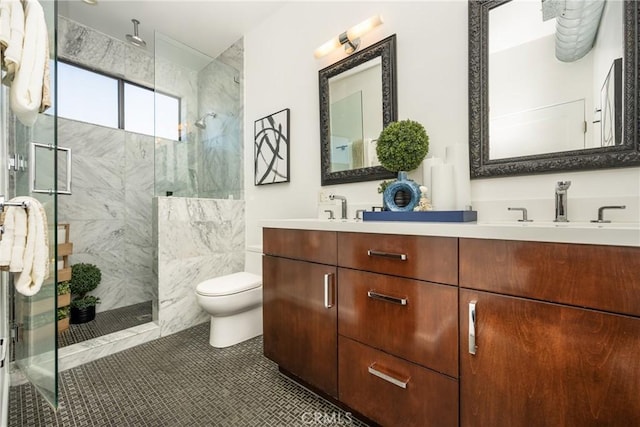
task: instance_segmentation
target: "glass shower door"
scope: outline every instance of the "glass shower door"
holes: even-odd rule
[[[56,121],[55,116],[40,114],[34,126],[29,128],[20,123],[13,114],[8,114],[6,139],[8,149],[6,154],[11,165],[6,190],[7,199],[18,196],[28,196],[36,199],[43,205],[47,219],[47,226],[50,274],[45,280],[39,292],[32,296],[25,296],[16,291],[13,285],[13,280],[9,279],[12,294],[13,344],[15,362],[21,371],[51,405],[57,408],[57,295],[56,291],[57,275],[57,233],[56,202],[57,181],[56,177],[57,161]],[[56,20],[54,2],[41,2],[48,28],[50,51],[55,59],[54,31]],[[46,187],[51,190],[40,194],[33,191],[34,179],[38,181],[37,185]],[[34,142],[48,147],[43,150],[34,150]],[[50,69],[51,75],[54,78],[54,69]]]

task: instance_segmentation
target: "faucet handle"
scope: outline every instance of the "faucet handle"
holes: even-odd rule
[[[366,212],[366,209],[358,209],[357,211],[356,209],[354,220],[361,220],[363,219],[361,215],[362,213]]]
[[[571,185],[571,181],[569,180],[567,181],[558,181],[556,184],[556,189],[559,190],[567,190]]]
[[[507,209],[510,211],[521,211],[522,213],[522,218],[517,220],[519,221],[517,222],[531,222],[534,220],[528,219],[528,213],[526,208],[518,207],[508,207]]]
[[[595,220],[591,220],[592,223],[609,223],[612,221],[608,220],[604,220],[603,216],[604,214],[604,210],[607,209],[626,209],[626,205],[621,205],[619,206],[603,206],[598,209],[598,218]]]
[[[327,209],[329,210],[324,210],[324,212],[329,214],[328,219],[331,220],[335,219],[333,210],[331,210]]]

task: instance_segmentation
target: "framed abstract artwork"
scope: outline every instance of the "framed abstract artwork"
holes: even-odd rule
[[[286,182],[290,181],[289,142],[289,123],[290,109],[284,109],[265,117],[256,120],[254,124],[254,185],[262,185]]]

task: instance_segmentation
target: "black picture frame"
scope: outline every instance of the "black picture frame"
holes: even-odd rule
[[[254,122],[254,186],[290,182],[290,110],[286,108],[259,119]]]

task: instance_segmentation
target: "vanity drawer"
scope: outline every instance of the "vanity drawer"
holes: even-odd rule
[[[437,284],[379,274],[338,268],[338,333],[343,335],[454,377],[458,377],[458,287]]]
[[[337,241],[336,232],[307,230],[263,228],[263,250],[264,254],[334,265],[337,263]]]
[[[441,427],[458,425],[458,384],[456,380],[421,367],[344,337],[339,337],[339,399],[350,407],[383,426],[434,426]]]
[[[460,286],[463,287],[580,306],[633,315],[640,316],[640,248],[557,243],[472,239],[460,239]]]
[[[338,266],[351,268],[449,284],[458,285],[458,247],[457,238],[438,237],[356,233],[338,233]]]

